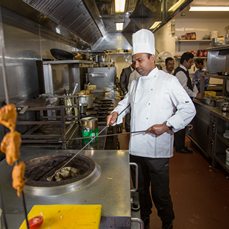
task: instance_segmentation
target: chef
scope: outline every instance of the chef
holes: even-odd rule
[[[139,187],[138,189],[140,201],[141,213],[141,217],[145,224],[145,228],[149,227],[152,204],[149,189],[151,184],[151,195],[158,212],[158,216],[162,219],[162,229],[173,229],[173,222],[174,218],[173,205],[170,194],[169,187],[169,160],[173,155],[173,143],[174,135],[173,133],[185,127],[192,120],[196,113],[195,108],[190,98],[179,82],[177,78],[160,70],[155,67],[155,40],[154,35],[150,30],[142,29],[132,35],[133,43],[132,61],[135,65],[136,71],[142,76],[131,83],[129,91],[123,99],[107,118],[107,124],[120,124],[123,118],[129,111],[129,104],[131,108],[131,131],[145,131],[142,133],[131,134],[129,145],[130,160],[138,164],[138,171],[139,175],[138,180]],[[134,177],[134,168],[132,168],[132,177]],[[121,111],[128,107],[124,112]]]

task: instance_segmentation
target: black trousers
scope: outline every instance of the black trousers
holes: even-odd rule
[[[180,151],[181,149],[185,147],[185,140],[186,128],[185,128],[183,129],[182,129],[174,134],[174,143],[176,150],[176,151]]]
[[[151,184],[151,194],[153,202],[157,209],[158,215],[161,219],[164,224],[168,224],[172,222],[175,217],[173,209],[173,205],[170,194],[169,183],[169,158],[151,158],[141,157],[130,155],[130,161],[135,162],[138,166],[138,188],[140,204],[141,214],[141,218],[143,221],[148,217],[149,217],[152,212],[151,210],[152,206],[152,202],[149,189]],[[131,165],[131,171],[133,182],[135,184],[135,167]]]
[[[129,113],[127,113],[125,117],[125,128],[127,132],[130,132],[130,124],[131,114]]]

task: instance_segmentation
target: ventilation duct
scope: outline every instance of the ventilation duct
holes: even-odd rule
[[[23,1],[55,22],[59,24],[67,29],[71,32],[79,37],[92,46],[102,35],[96,24],[87,9],[82,0],[64,0],[66,1],[58,0],[23,0]]]

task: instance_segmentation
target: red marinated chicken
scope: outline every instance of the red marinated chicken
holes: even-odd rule
[[[1,151],[5,153],[6,155],[6,160],[9,165],[13,165],[18,159],[20,155],[19,149],[21,144],[21,135],[19,132],[15,131],[13,132],[8,132],[4,137],[1,143]]]
[[[12,184],[13,188],[17,190],[17,194],[19,198],[20,197],[20,193],[23,191],[24,185],[26,182],[26,180],[24,180],[25,166],[24,162],[19,162],[19,164],[14,166],[12,174],[13,183]]]
[[[13,132],[15,129],[16,124],[17,114],[15,107],[15,105],[14,104],[11,104],[3,106],[0,110],[0,123],[2,124],[8,128]]]

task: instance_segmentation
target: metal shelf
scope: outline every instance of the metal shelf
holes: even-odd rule
[[[200,76],[205,77],[218,78],[218,79],[229,80],[229,76],[228,75],[224,75],[212,74],[207,74],[204,73],[200,74]]]
[[[43,61],[43,65],[54,64],[90,64],[95,63],[95,61],[81,60],[59,60],[55,61]]]
[[[225,139],[223,136],[223,134],[216,134],[216,135],[218,139],[229,147],[229,140]]]
[[[186,42],[211,42],[211,40],[179,40],[174,42],[177,42],[175,43]]]
[[[207,51],[218,51],[226,49],[229,49],[229,44],[225,45],[212,47],[207,48]]]
[[[215,158],[218,163],[228,172],[229,172],[229,165],[226,164],[226,154],[224,155],[215,155]]]
[[[207,57],[196,56],[192,59],[202,58],[203,59],[207,59]],[[179,59],[181,59],[181,56],[177,57],[178,56],[174,56],[174,58]]]

